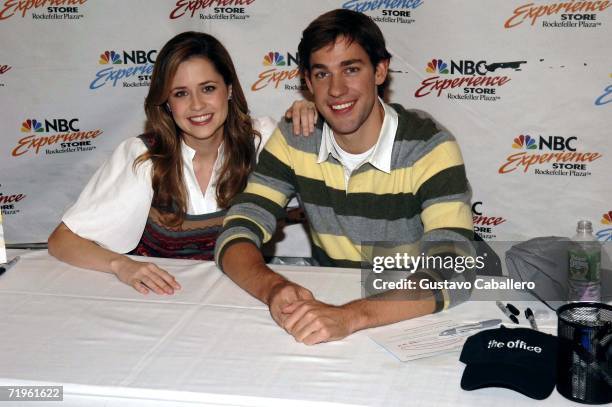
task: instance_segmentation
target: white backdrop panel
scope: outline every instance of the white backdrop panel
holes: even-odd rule
[[[73,202],[88,178],[121,140],[142,133],[144,120],[143,103],[147,88],[147,74],[156,52],[171,36],[186,30],[201,30],[217,36],[231,52],[253,115],[279,118],[294,99],[302,97],[299,78],[295,77],[297,45],[307,23],[323,12],[339,7],[358,8],[379,22],[393,56],[389,100],[429,113],[459,139],[472,185],[477,231],[487,240],[521,239],[541,235],[571,235],[577,218],[591,219],[602,241],[612,236],[611,144],[609,140],[612,102],[611,2],[603,1],[533,1],[532,7],[548,7],[551,13],[506,29],[505,24],[519,9],[519,16],[511,21],[520,22],[526,1],[489,0],[319,1],[274,0],[177,1],[159,0],[81,0],[61,11],[49,10],[48,2],[21,12],[10,1],[0,0],[0,99],[0,205],[4,218],[5,237],[8,243],[43,242],[67,206]],[[545,159],[545,154],[561,154],[562,162],[549,161],[535,164],[502,166],[518,154]],[[434,78],[465,83],[452,88],[418,90]],[[465,84],[468,78],[483,80],[492,77],[507,77],[502,85]],[[117,80],[104,80],[105,69],[115,72],[141,71]],[[114,50],[121,64],[100,64],[100,56]],[[84,145],[66,146],[54,136],[70,134]],[[264,65],[264,55],[277,52],[285,64]],[[27,144],[27,136],[40,141],[45,136],[52,144],[38,148]],[[593,161],[576,163],[568,153],[584,154]],[[84,132],[96,132],[96,138],[80,140]],[[191,16],[186,6],[200,7]],[[427,72],[427,64],[434,59],[436,64]],[[559,169],[559,164],[579,166]],[[30,119],[30,128],[21,128]]]

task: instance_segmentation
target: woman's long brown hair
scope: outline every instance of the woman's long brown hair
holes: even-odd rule
[[[153,165],[152,184],[154,192],[153,205],[167,212],[164,223],[173,227],[179,226],[184,220],[187,208],[187,191],[183,180],[181,150],[181,133],[166,106],[170,85],[179,65],[186,60],[197,57],[202,57],[210,61],[223,78],[226,85],[232,87],[232,96],[228,103],[228,115],[223,127],[224,161],[217,176],[216,197],[219,207],[227,208],[232,198],[245,188],[248,176],[254,166],[256,155],[255,138],[260,139],[260,134],[253,129],[246,100],[229,53],[217,39],[210,35],[199,32],[184,32],[176,36],[166,43],[158,54],[152,74],[151,83],[144,107],[147,119],[145,128],[148,136],[153,138],[152,146],[135,161],[135,166],[150,159]]]

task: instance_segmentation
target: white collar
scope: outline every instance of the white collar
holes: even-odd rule
[[[193,160],[196,154],[196,150],[187,145],[183,139],[181,139],[181,153],[183,160],[183,162],[188,163],[189,167],[193,167]],[[215,164],[215,170],[217,166],[218,168],[218,164],[223,162],[224,154],[224,142],[222,141],[218,148],[217,156]]]
[[[384,110],[384,118],[378,138],[371,155],[367,161],[376,168],[386,173],[390,173],[391,167],[392,150],[398,125],[398,116],[396,111],[391,107],[378,98]],[[317,163],[321,163],[327,160],[330,154],[336,158],[333,145],[333,131],[325,121],[322,132],[322,138],[318,156]]]
[[[216,160],[213,167],[211,178],[205,190],[201,190],[194,172],[193,161],[196,151],[188,145],[182,139],[181,144],[181,154],[183,162],[183,176],[186,188],[189,195],[187,213],[192,214],[211,213],[221,209],[218,205],[216,199],[216,187],[220,169],[223,164],[224,158],[224,143],[222,142],[218,148],[218,152]]]

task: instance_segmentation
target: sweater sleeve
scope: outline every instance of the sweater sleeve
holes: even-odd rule
[[[459,147],[453,136],[444,132],[439,132],[428,140],[425,149],[426,153],[414,163],[413,169],[412,188],[418,198],[422,211],[421,215],[424,231],[424,235],[421,242],[423,254],[446,259],[453,258],[452,267],[429,268],[421,271],[421,276],[435,281],[475,282],[475,269],[459,266],[461,258],[476,256],[470,200],[471,196],[471,189],[465,173],[465,167]],[[436,312],[456,305],[469,299],[472,290],[462,289],[445,289],[435,293],[437,300]]]
[[[223,229],[217,240],[215,252],[215,259],[220,269],[224,252],[233,244],[240,241],[250,241],[259,247],[270,239],[276,229],[277,221],[286,215],[284,208],[295,191],[295,178],[291,161],[291,149],[287,143],[282,132],[277,128],[273,133],[260,154],[258,163],[254,171],[249,177],[249,181],[245,190],[234,198],[231,208],[225,218]]]

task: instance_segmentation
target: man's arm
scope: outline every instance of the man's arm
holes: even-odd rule
[[[286,319],[283,327],[298,341],[309,345],[341,339],[359,330],[381,326],[433,313],[436,307],[436,303],[432,291],[428,290],[414,289],[416,290],[395,290],[386,292],[377,296],[364,299],[359,299],[340,306],[334,306],[315,300],[301,300],[285,307],[282,312],[292,314]]]
[[[453,136],[444,132],[439,132],[427,140],[426,154],[414,163],[413,168],[412,188],[419,200],[422,208],[421,218],[424,230],[424,234],[421,240],[422,252],[427,256],[437,256],[441,258],[465,256],[476,257],[471,208],[471,189],[467,179],[462,155],[458,144]],[[474,269],[468,268],[461,270],[453,267],[423,270],[430,280],[437,281],[474,282],[476,275]],[[442,300],[437,302],[436,312],[455,306],[470,298],[471,289],[443,289],[439,296]]]
[[[233,244],[227,249],[223,257],[223,270],[236,284],[268,306],[273,319],[282,327],[288,314],[282,312],[283,308],[299,300],[312,300],[313,296],[310,291],[290,281],[273,271],[266,265],[259,249],[253,243],[246,241],[241,241]]]
[[[285,316],[280,309],[295,301],[313,299],[311,292],[274,272],[265,263],[259,247],[270,239],[276,228],[278,220],[287,216],[284,208],[290,196],[295,192],[294,175],[291,167],[290,148],[281,132],[278,128],[271,137],[260,155],[258,164],[250,177],[246,189],[233,200],[231,208],[224,221],[224,228],[217,241],[215,252],[215,257],[218,265],[235,283],[268,306],[274,320],[282,327]],[[285,124],[286,132],[290,125]]]

